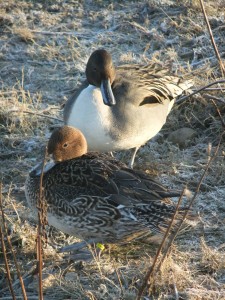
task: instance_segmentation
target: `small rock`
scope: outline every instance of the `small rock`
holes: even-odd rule
[[[198,133],[194,130],[190,128],[185,127],[174,131],[169,134],[167,139],[168,141],[174,143],[172,144],[176,144],[181,148],[186,148],[187,146],[197,134]]]
[[[166,23],[165,21],[161,23],[160,26],[161,31],[165,34],[169,34],[169,32],[170,26],[169,28],[167,21]]]

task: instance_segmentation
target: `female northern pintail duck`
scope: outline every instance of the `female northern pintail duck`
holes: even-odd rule
[[[53,132],[48,144],[48,152],[53,155],[55,163],[50,166],[45,167],[43,178],[43,197],[47,204],[47,217],[49,224],[66,233],[77,237],[84,240],[88,243],[116,243],[128,241],[150,233],[150,231],[159,231],[166,227],[175,210],[174,206],[163,201],[166,197],[175,197],[181,194],[177,191],[169,191],[150,177],[146,173],[128,168],[126,165],[105,154],[87,153],[87,143],[82,133],[73,127],[65,126]],[[40,164],[30,172],[25,185],[26,197],[29,205],[32,209],[36,210],[39,197],[40,175]]]
[[[130,165],[132,166],[138,148],[158,133],[166,121],[166,119],[174,103],[175,98],[192,86],[191,80],[183,80],[176,76],[171,76],[168,71],[159,64],[153,63],[147,66],[136,65],[127,65],[121,66],[116,69],[113,64],[111,56],[106,50],[101,49],[93,52],[87,63],[86,70],[86,80],[79,89],[68,101],[65,106],[64,113],[64,118],[65,124],[76,127],[82,131],[88,141],[88,150],[102,152],[122,150],[133,148],[135,149]]]

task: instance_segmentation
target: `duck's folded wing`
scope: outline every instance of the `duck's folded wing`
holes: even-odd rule
[[[113,179],[118,188],[119,188],[120,194],[139,200],[143,201],[158,200],[162,200],[163,198],[174,197],[179,197],[182,191],[174,190],[169,190],[147,174],[138,170],[126,169],[122,169],[115,171],[113,175]]]
[[[152,62],[149,64],[144,66],[138,65],[125,65],[118,67],[117,78],[118,85],[120,81],[124,84],[132,82],[132,86],[134,86],[138,89],[142,96],[139,102],[139,106],[143,106],[143,105],[151,107],[154,105],[161,103],[165,100],[172,100],[181,95],[185,91],[190,89],[193,85],[193,81],[189,78],[183,78],[179,76],[172,75],[169,66],[162,65],[156,62]]]

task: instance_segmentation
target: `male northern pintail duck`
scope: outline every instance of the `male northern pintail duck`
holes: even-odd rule
[[[175,210],[175,206],[164,201],[166,197],[175,197],[180,195],[179,191],[170,191],[154,180],[150,176],[143,172],[131,169],[114,158],[105,154],[91,153],[87,153],[87,143],[82,133],[78,130],[69,126],[64,126],[54,131],[48,143],[48,153],[53,155],[54,163],[49,166],[45,166],[43,177],[43,198],[47,204],[47,219],[49,224],[66,233],[77,237],[89,243],[118,243],[128,241],[150,233],[150,232],[159,231],[166,227]],[[26,196],[29,206],[34,210],[36,210],[39,197],[40,177],[40,164],[32,170],[27,178],[25,186]]]
[[[86,68],[86,80],[81,86],[79,90],[69,99],[64,108],[64,120],[65,124],[76,127],[82,131],[88,141],[88,150],[102,152],[122,150],[136,148],[130,163],[132,167],[137,149],[158,133],[166,121],[166,119],[174,103],[174,99],[192,86],[191,80],[184,80],[176,76],[171,75],[168,69],[164,68],[160,65],[152,62],[149,66],[135,65],[124,65],[115,69],[111,56],[106,50],[102,49],[93,52],[88,60]]]

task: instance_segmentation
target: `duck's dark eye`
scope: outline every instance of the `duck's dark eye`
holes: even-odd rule
[[[96,66],[95,68],[94,66],[93,71],[96,72],[97,70]]]
[[[63,147],[65,148],[69,145],[66,143],[62,145],[64,146]]]

